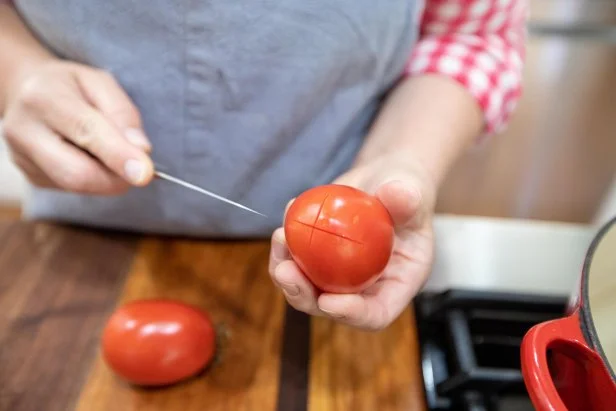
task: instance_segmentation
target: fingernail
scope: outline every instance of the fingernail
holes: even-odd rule
[[[132,144],[139,147],[146,149],[150,149],[151,145],[147,138],[141,129],[134,128],[129,129],[125,130],[125,136],[128,141]]]
[[[300,293],[299,287],[297,285],[284,283],[279,283],[281,287],[283,290],[283,292],[289,296],[294,297],[298,296]]]
[[[146,173],[146,169],[145,165],[141,162],[133,159],[129,159],[125,164],[124,170],[127,178],[134,184],[139,184],[143,182]]]

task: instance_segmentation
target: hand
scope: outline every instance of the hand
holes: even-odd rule
[[[355,167],[337,179],[335,183],[353,186],[378,197],[388,210],[395,223],[396,236],[392,255],[378,282],[359,294],[320,294],[304,275],[292,259],[286,246],[283,228],[277,228],[272,237],[269,271],[274,283],[281,288],[289,304],[298,310],[316,316],[326,316],[337,321],[366,330],[379,330],[385,328],[399,316],[426,281],[433,262],[433,238],[432,219],[436,193],[435,184],[421,165],[406,158],[389,156]]]
[[[123,193],[132,185],[142,186],[148,183],[153,174],[153,165],[149,157],[150,145],[141,128],[140,114],[128,97],[110,74],[87,66],[71,63],[53,61],[44,64],[31,73],[22,73],[11,80],[3,126],[6,139],[14,162],[24,173],[30,182],[37,186],[81,193],[106,195]]]

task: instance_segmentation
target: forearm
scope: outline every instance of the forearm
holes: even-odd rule
[[[25,25],[12,6],[0,3],[0,117],[2,117],[6,109],[7,96],[11,93],[11,88],[21,76],[28,72],[30,68],[38,65],[42,62],[53,58],[51,54],[35,38]]]
[[[459,155],[476,140],[483,128],[483,117],[482,112],[473,97],[462,87],[447,77],[436,75],[424,75],[415,77],[407,77],[394,89],[383,106],[358,156],[356,163],[361,164],[389,154],[406,157],[411,161],[419,162],[428,173],[438,187]]]
[[[357,160],[359,164],[371,161],[384,153],[398,153],[396,160],[405,157],[412,161],[421,163],[438,187],[457,158],[468,146],[479,139],[502,131],[510,119],[522,92],[522,67],[525,54],[526,24],[529,7],[528,0],[512,0],[505,2],[489,2],[482,0],[426,0],[420,38],[409,59],[403,78],[384,106]]]

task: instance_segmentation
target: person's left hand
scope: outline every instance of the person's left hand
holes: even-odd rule
[[[304,275],[292,258],[286,246],[283,228],[279,228],[272,234],[269,271],[274,283],[281,288],[289,304],[296,309],[315,316],[326,316],[337,321],[362,329],[376,331],[387,327],[399,316],[426,281],[432,266],[434,242],[433,238],[432,219],[436,193],[436,187],[429,175],[420,164],[409,159],[388,156],[353,168],[338,178],[334,183],[352,186],[377,196],[388,210],[395,224],[396,234],[392,256],[377,283],[358,294],[338,294],[320,293]]]

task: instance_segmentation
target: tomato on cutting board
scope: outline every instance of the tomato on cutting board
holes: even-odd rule
[[[284,228],[287,245],[293,258],[308,279],[320,290],[332,293],[351,293],[360,292],[376,282],[389,260],[393,249],[394,237],[394,224],[385,206],[375,197],[355,188],[334,184],[329,184],[312,188],[304,192],[295,199],[287,211],[284,223]]]
[[[102,354],[107,365],[119,376],[132,384],[146,386],[160,386],[174,384],[197,374],[211,362],[215,352],[215,331],[212,323],[207,314],[195,307],[176,301],[161,299],[131,301],[116,310],[109,319],[104,329],[102,337]]]

